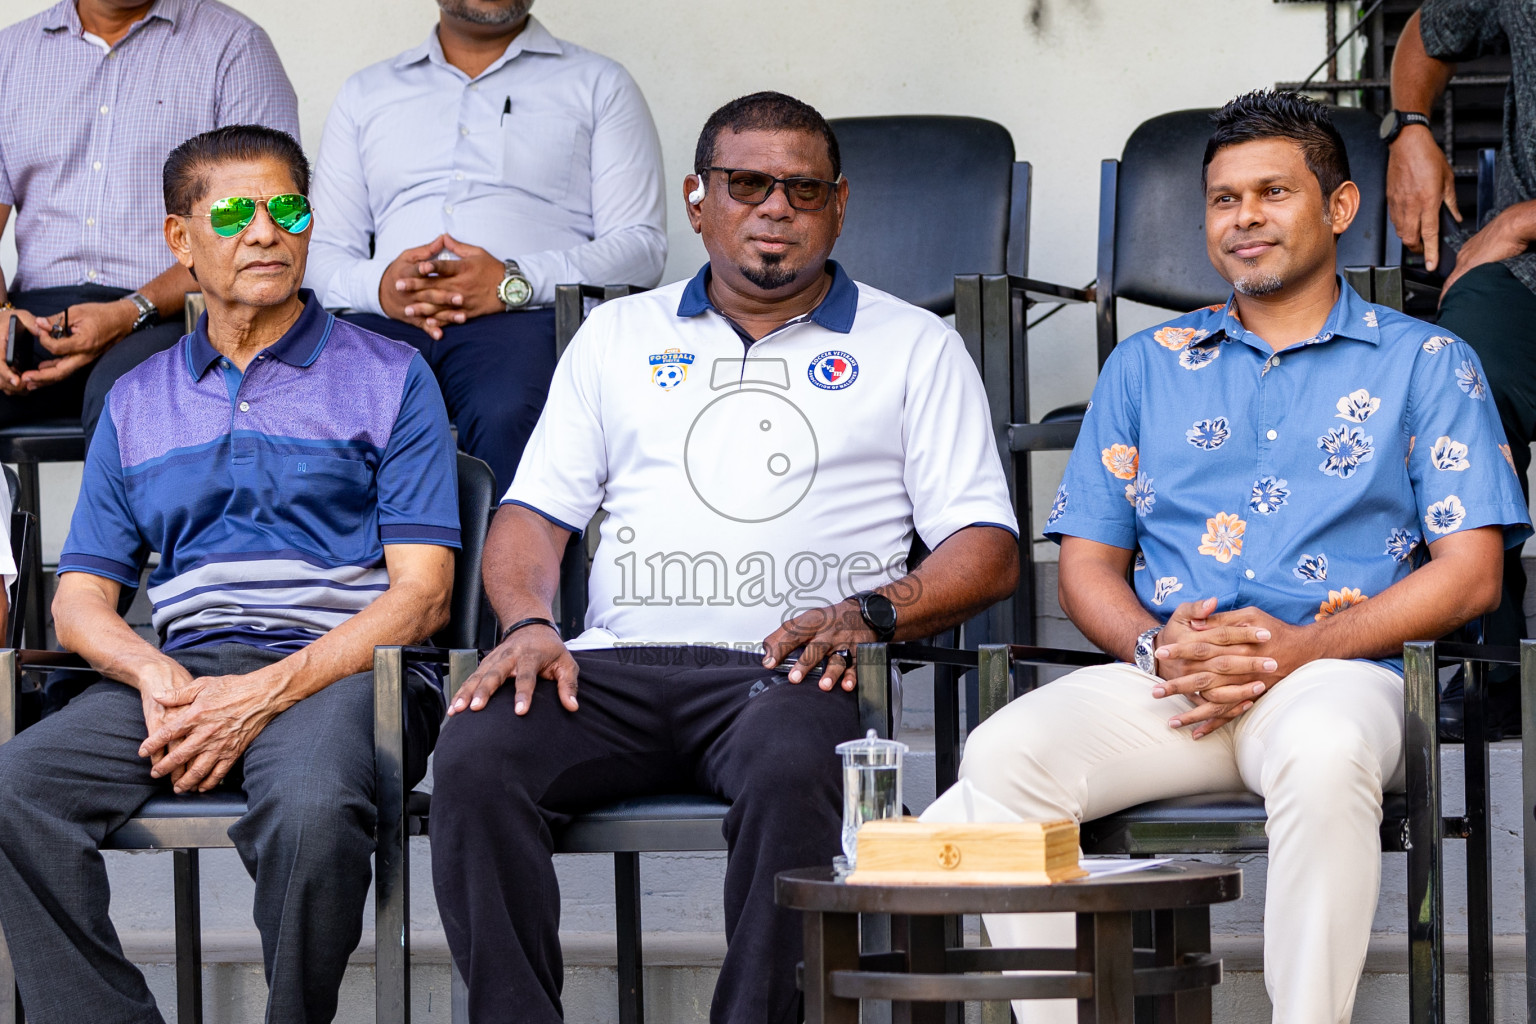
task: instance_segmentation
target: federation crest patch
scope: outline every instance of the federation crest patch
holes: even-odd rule
[[[671,390],[687,380],[687,369],[695,360],[694,354],[682,352],[679,348],[670,348],[659,354],[653,354],[648,357],[649,364],[652,368],[652,381],[663,390]]]
[[[841,390],[851,385],[858,378],[859,368],[855,358],[844,351],[832,350],[818,355],[812,360],[808,369],[809,380],[817,387],[826,390]]]

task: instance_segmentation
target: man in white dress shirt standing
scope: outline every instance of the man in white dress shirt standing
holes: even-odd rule
[[[438,378],[462,448],[490,463],[502,488],[509,484],[540,411],[554,366],[554,291],[562,283],[657,285],[666,253],[661,146],[648,108],[636,84],[618,63],[556,38],[528,13],[533,0],[438,0],[440,23],[420,46],[355,74],[343,85],[326,124],[313,191],[316,215],[307,280],[326,308],[345,310],[345,319],[418,347]]]

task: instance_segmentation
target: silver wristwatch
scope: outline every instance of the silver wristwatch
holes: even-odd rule
[[[130,332],[137,331],[149,325],[159,317],[159,312],[156,306],[146,297],[139,292],[135,291],[125,297],[137,308],[138,315],[131,327]]]
[[[1135,642],[1134,649],[1134,662],[1137,668],[1151,675],[1157,675],[1156,668],[1155,653],[1157,639],[1163,627],[1159,625],[1149,629],[1139,635]]]
[[[498,296],[504,304],[505,311],[510,312],[526,306],[532,298],[532,289],[530,283],[515,260],[503,260],[505,276],[498,288]]]

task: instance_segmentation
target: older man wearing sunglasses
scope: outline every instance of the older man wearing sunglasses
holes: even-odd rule
[[[71,531],[61,556],[55,620],[61,644],[85,657],[102,678],[0,749],[0,915],[28,1018],[38,1024],[162,1020],[143,978],[125,957],[108,917],[107,876],[98,850],[104,838],[156,793],[206,791],[222,784],[243,790],[249,809],[230,834],[255,882],[255,918],[262,937],[271,1021],[330,1021],[348,956],[359,940],[374,841],[371,659],[374,645],[420,642],[446,620],[459,530],[452,440],[437,385],[416,350],[336,320],[301,288],[311,221],[308,164],[296,141],[273,129],[236,125],[195,137],[173,151],[165,167],[166,238],[180,265],[197,276],[208,310],[192,334],[128,372],[115,384],[90,452]],[[409,682],[410,779],[420,779],[444,709],[440,691],[422,678]],[[148,584],[160,647],[140,638],[116,612],[122,587],[135,587],[149,551],[162,554]]]

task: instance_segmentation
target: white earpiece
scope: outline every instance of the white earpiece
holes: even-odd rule
[[[701,177],[698,185],[694,190],[690,192],[687,198],[690,204],[695,205],[700,204],[707,194],[707,182]]]

